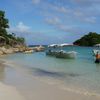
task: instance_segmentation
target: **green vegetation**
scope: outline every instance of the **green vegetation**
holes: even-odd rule
[[[99,44],[100,42],[100,34],[98,34],[94,32],[90,32],[86,35],[85,35],[79,39],[74,42],[73,44],[81,46],[94,46],[95,44]]]
[[[25,39],[22,37],[16,37],[16,34],[15,33],[11,33],[9,34],[6,29],[9,28],[9,23],[8,19],[5,18],[5,12],[4,11],[0,11],[0,46],[8,45],[12,46],[21,45],[25,45]]]

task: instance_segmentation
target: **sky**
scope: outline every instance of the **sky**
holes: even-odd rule
[[[57,43],[71,43],[83,36],[83,35],[88,33],[91,32],[95,32],[100,33],[100,27],[99,29],[100,23],[100,0],[1,0],[0,3],[0,10],[1,10],[5,11],[6,18],[10,19],[9,20],[9,24],[10,28],[8,30],[9,33],[14,33],[18,36],[24,37],[26,39],[26,43],[30,45],[48,44]]]

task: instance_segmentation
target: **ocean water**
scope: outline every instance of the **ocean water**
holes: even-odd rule
[[[48,83],[48,84],[52,84],[57,85],[62,89],[76,92],[82,94],[82,93],[90,95],[96,95],[100,96],[100,64],[95,64],[94,61],[95,60],[93,54],[92,50],[95,48],[89,47],[68,47],[63,49],[67,51],[73,50],[77,52],[77,56],[76,59],[62,59],[49,56],[46,56],[45,52],[38,52],[31,54],[24,54],[20,53],[8,55],[2,58],[15,62],[18,65],[13,67],[15,67],[20,68],[24,70],[25,69],[27,73],[33,76],[34,77],[36,77],[41,80]]]

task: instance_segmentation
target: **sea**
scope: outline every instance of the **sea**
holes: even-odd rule
[[[91,95],[100,96],[100,64],[93,63],[95,62],[95,58],[93,52],[94,47],[88,47],[70,46],[62,48],[66,51],[76,51],[77,53],[77,55],[75,59],[65,59],[57,58],[53,56],[47,56],[45,51],[43,52],[35,52],[31,54],[27,54],[21,53],[12,54],[2,57],[2,58],[7,60],[10,61],[14,62],[17,65],[12,67],[20,69],[26,71],[24,72],[34,77],[47,83],[47,84],[58,85],[59,87],[60,88],[65,90],[74,92],[87,95]]]

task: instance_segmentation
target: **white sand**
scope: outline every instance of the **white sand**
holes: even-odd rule
[[[55,84],[49,84],[46,82],[32,76],[25,72],[27,71],[19,69],[16,70],[16,67],[15,70],[13,66],[13,76],[12,76],[8,74],[7,76],[7,80],[6,84],[7,83],[14,86],[15,88],[4,85],[0,83],[0,100],[23,100],[23,97],[20,95],[23,95],[25,99],[26,100],[100,100],[100,97],[98,96],[93,95],[93,97],[91,94],[91,96],[87,94],[88,95],[77,93],[79,92],[69,91],[63,88],[59,87],[59,85]],[[11,66],[12,66],[12,64],[8,64]],[[20,94],[17,92],[20,91]],[[17,90],[15,89],[17,88]]]
[[[17,91],[15,87],[3,84],[4,83],[0,82],[0,100],[25,100],[23,96],[22,97],[18,91]],[[3,74],[2,70],[3,70],[5,66],[2,64],[6,61],[0,60],[0,76],[1,74],[0,79],[2,76],[2,72]]]
[[[1,82],[0,85],[0,100],[24,100],[22,96],[20,95],[16,89],[16,88],[2,84]]]

